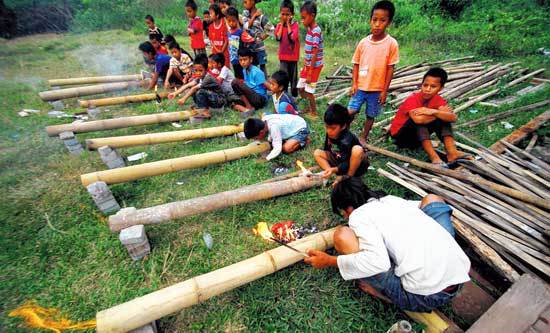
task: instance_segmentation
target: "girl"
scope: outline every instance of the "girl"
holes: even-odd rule
[[[179,44],[174,42],[169,45],[169,49],[172,57],[170,60],[170,66],[168,70],[167,76],[164,84],[165,88],[169,88],[173,85],[180,85],[184,84],[188,81],[193,64],[193,59],[189,53],[181,48]]]
[[[212,22],[208,30],[208,34],[212,47],[212,54],[221,53],[225,56],[225,66],[229,68],[230,66],[230,59],[228,45],[229,45],[228,36],[228,31],[227,26],[224,19],[224,16],[218,4],[212,4],[209,8],[211,18]]]

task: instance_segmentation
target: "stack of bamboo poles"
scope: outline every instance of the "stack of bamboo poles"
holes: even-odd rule
[[[386,164],[395,174],[379,169],[379,173],[422,195],[427,192],[437,194],[453,205],[455,218],[468,227],[482,240],[488,245],[515,270],[538,275],[545,280],[550,279],[550,249],[548,241],[550,236],[550,165],[527,152],[503,140],[500,142],[507,147],[502,155],[479,145],[478,149],[462,144],[460,146],[478,154],[476,160],[462,162],[463,171],[444,170],[426,167],[422,162],[406,158],[399,159],[427,170],[422,172],[408,167],[401,167],[392,163]],[[384,153],[382,148],[376,148]],[[504,275],[510,279],[514,277]]]

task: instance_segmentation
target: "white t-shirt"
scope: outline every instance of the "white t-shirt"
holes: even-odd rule
[[[220,84],[223,91],[225,93],[229,95],[234,93],[232,89],[231,84],[235,77],[233,73],[228,67],[224,66],[223,66],[218,77],[219,78],[223,80]]]
[[[337,261],[339,270],[343,278],[347,280],[369,277],[389,270],[393,261],[395,265],[394,272],[399,277],[405,290],[412,293],[422,295],[433,295],[452,285],[463,283],[469,280],[470,261],[451,235],[440,225],[421,210],[418,201],[408,201],[398,197],[388,195],[379,200],[373,199],[352,212],[349,219],[349,225],[358,237],[360,252],[338,256]]]

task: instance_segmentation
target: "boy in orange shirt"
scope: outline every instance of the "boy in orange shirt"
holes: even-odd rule
[[[399,60],[398,42],[386,32],[386,28],[391,24],[396,9],[390,1],[379,1],[372,7],[370,22],[371,30],[371,34],[361,40],[357,46],[352,60],[353,64],[353,76],[351,92],[352,97],[348,106],[348,111],[352,117],[359,112],[363,104],[366,103],[366,119],[364,125],[364,129],[360,136],[360,142],[365,143],[373,124],[374,118],[381,112],[381,105],[385,104],[388,90],[393,74],[395,65]]]

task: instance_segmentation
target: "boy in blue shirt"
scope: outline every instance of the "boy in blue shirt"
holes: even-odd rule
[[[170,66],[170,61],[171,57],[167,55],[158,54],[153,46],[150,42],[145,42],[139,45],[139,50],[142,51],[146,63],[154,63],[154,71],[151,78],[149,85],[146,89],[153,90],[158,83],[159,79],[164,82],[167,75],[168,70]]]
[[[265,107],[267,100],[267,90],[265,85],[266,79],[263,71],[252,64],[254,55],[249,49],[242,49],[238,51],[239,58],[239,62],[243,69],[243,74],[244,80],[235,79],[232,83],[232,88],[236,95],[240,97],[240,101],[234,104],[233,107],[240,112],[250,112]]]

